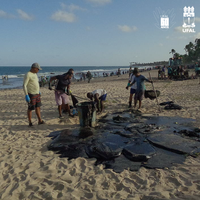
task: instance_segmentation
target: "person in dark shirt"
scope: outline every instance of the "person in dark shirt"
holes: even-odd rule
[[[58,75],[53,77],[52,76],[49,82],[49,89],[52,90],[51,85],[51,81],[56,80],[57,80],[57,85],[55,89],[55,96],[56,102],[58,106],[59,118],[62,118],[62,104],[64,104],[69,114],[69,116],[74,116],[71,113],[69,103],[70,103],[68,95],[70,95],[70,90],[71,78],[73,77],[73,73],[72,71],[68,71],[68,72],[62,75]]]
[[[88,83],[90,83],[91,78],[92,80],[92,75],[90,71],[88,71],[86,75],[87,79],[88,79]]]

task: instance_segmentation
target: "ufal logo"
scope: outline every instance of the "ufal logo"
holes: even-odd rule
[[[195,33],[194,29],[195,25],[195,18],[194,7],[192,6],[193,7],[188,6],[187,8],[186,5],[183,9],[183,23],[182,27],[183,27],[182,31],[185,32],[191,32]]]
[[[165,11],[162,11],[161,8],[156,8],[156,9],[153,13],[154,16],[156,20],[156,24],[155,24],[157,28],[164,30],[166,30],[170,28],[175,24],[174,19],[175,18],[174,9],[169,10]]]
[[[169,17],[166,15],[162,15],[160,20],[161,28],[164,28],[168,29],[169,27]]]

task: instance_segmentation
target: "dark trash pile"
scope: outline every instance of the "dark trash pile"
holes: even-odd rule
[[[186,119],[178,117],[169,117],[149,115],[142,115],[138,113],[124,112],[116,113],[104,116],[98,122],[98,126],[94,128],[84,128],[84,127],[71,130],[67,129],[65,130],[53,132],[49,135],[53,140],[47,148],[60,154],[60,157],[67,157],[68,159],[72,159],[80,157],[87,158],[97,158],[95,165],[102,164],[106,167],[104,168],[112,169],[116,172],[121,172],[125,169],[128,169],[132,171],[137,171],[142,166],[148,168],[162,168],[169,167],[177,163],[184,163],[186,156],[197,156],[200,151],[200,129],[196,128],[186,127],[185,124],[191,123],[193,119]]]

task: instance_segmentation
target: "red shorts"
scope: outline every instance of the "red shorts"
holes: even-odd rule
[[[32,102],[28,103],[28,110],[35,110],[36,107],[40,107],[42,104],[41,103],[40,94],[34,94],[36,95],[30,94],[28,94],[30,98],[31,101]]]

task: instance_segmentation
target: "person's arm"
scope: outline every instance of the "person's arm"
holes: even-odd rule
[[[101,111],[100,110],[99,105],[100,104],[99,95],[97,93],[94,95],[94,99],[97,104],[97,112]]]
[[[104,105],[102,100],[100,100],[101,109],[100,112],[102,112],[104,108]]]
[[[150,79],[144,78],[144,80],[146,80],[148,82],[153,83],[153,81],[148,80]]]
[[[130,86],[134,85],[135,81],[136,83],[135,78],[134,80],[130,85]]]
[[[23,87],[23,88],[25,95],[29,95],[28,94],[27,86],[29,81],[29,77],[27,73],[24,78]]]
[[[49,83],[49,89],[52,90],[51,83],[52,81],[57,79],[57,76],[54,76],[50,78]]]
[[[26,74],[24,78],[23,87],[23,88],[25,95],[25,99],[27,103],[31,103],[29,102],[31,101],[29,96],[28,93],[27,86],[30,78],[28,74]]]
[[[127,84],[126,88],[128,91],[128,87],[130,87],[131,80],[133,75],[131,74],[129,78],[128,84]]]
[[[71,81],[70,84],[68,84],[66,88],[67,94],[67,95],[71,95],[72,93],[70,89],[70,87]]]

